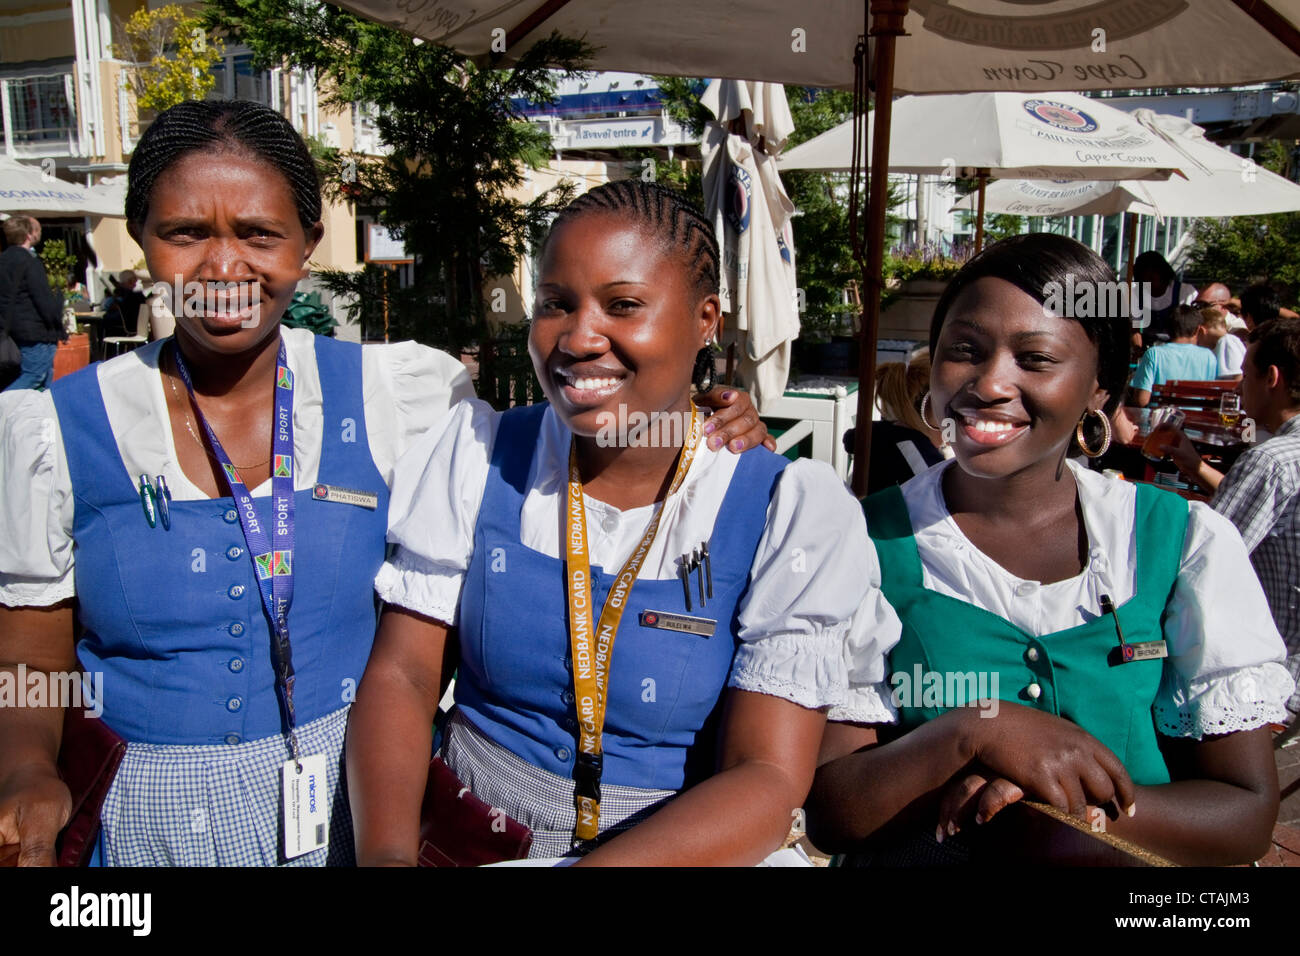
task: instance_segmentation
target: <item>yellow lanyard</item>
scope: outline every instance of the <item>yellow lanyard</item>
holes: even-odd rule
[[[613,644],[631,589],[654,540],[668,499],[654,514],[637,548],[621,569],[601,611],[596,632],[592,629],[592,593],[582,486],[574,442],[570,450],[567,507],[567,576],[570,636],[576,712],[579,730],[579,745],[574,768],[577,840],[595,839],[598,829],[603,729],[609,673]],[[702,425],[697,409],[692,403],[690,428],[667,495],[677,492],[694,457]]]

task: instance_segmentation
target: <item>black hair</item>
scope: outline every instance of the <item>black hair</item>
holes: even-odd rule
[[[713,225],[699,208],[684,193],[658,184],[637,179],[624,179],[602,184],[572,201],[557,216],[542,246],[543,253],[558,226],[587,214],[601,213],[634,220],[646,226],[666,252],[680,255],[691,274],[696,293],[701,298],[719,292],[719,247]]]
[[[1104,260],[1087,247],[1068,237],[1045,233],[1030,233],[1013,236],[989,246],[969,260],[943,291],[934,309],[929,338],[932,364],[938,361],[937,341],[950,308],[963,291],[981,278],[997,278],[1011,283],[1044,306],[1051,298],[1062,297],[1091,284],[1094,307],[1076,311],[1071,302],[1064,302],[1063,317],[1079,323],[1090,341],[1098,347],[1097,382],[1109,394],[1103,412],[1109,417],[1121,403],[1129,375],[1131,327],[1125,295],[1107,294],[1105,290],[1116,289],[1114,274]],[[1094,417],[1087,418],[1088,432],[1099,427]],[[1075,315],[1077,311],[1087,311],[1087,316]],[[1089,436],[1090,445],[1098,439]]]
[[[1270,366],[1277,366],[1281,376],[1287,387],[1291,406],[1300,408],[1300,319],[1277,318],[1256,327],[1249,336],[1249,341],[1256,346],[1252,359],[1255,369],[1261,374],[1265,374]]]
[[[139,227],[147,217],[152,192],[158,177],[183,156],[195,151],[233,150],[243,152],[281,172],[290,186],[300,221],[308,230],[321,219],[322,202],[317,168],[303,140],[286,118],[272,109],[250,101],[187,101],[172,107],[158,115],[136,145],[128,169],[128,188],[125,206],[127,221]]]
[[[1278,318],[1280,305],[1277,293],[1269,286],[1263,283],[1259,283],[1250,286],[1242,292],[1240,298],[1242,314],[1249,316],[1257,326],[1263,323]]]
[[[1164,279],[1167,284],[1176,279],[1176,273],[1165,257],[1155,250],[1148,250],[1138,255],[1134,261],[1133,274],[1135,278],[1147,270],[1151,270]]]
[[[1172,337],[1182,339],[1194,337],[1197,331],[1204,323],[1201,310],[1194,306],[1188,305],[1180,305],[1175,310],[1172,320]]]

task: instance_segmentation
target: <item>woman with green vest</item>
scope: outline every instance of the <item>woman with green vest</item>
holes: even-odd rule
[[[1042,800],[1095,822],[1106,812],[1105,829],[1180,863],[1225,864],[1253,861],[1266,851],[1278,808],[1278,786],[1268,723],[1281,720],[1292,681],[1281,664],[1285,651],[1238,533],[1210,509],[1150,486],[1110,480],[1074,461],[1072,455],[1100,456],[1109,442],[1109,417],[1121,400],[1127,373],[1129,328],[1108,266],[1087,248],[1064,237],[1034,233],[1005,240],[972,259],[941,296],[931,325],[932,385],[921,412],[950,442],[957,456],[863,502],[878,564],[870,572],[901,619],[902,633],[879,682],[880,662],[865,652],[853,660],[862,675],[845,706],[832,709],[808,811],[813,842],[873,862],[944,862],[964,859],[962,827],[974,827],[1021,797]]]

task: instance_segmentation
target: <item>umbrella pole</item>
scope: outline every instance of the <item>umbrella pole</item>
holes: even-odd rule
[[[989,173],[988,169],[980,169],[977,174],[978,178],[978,207],[974,249],[974,253],[979,253],[983,246],[986,203],[986,186]]]
[[[1135,248],[1137,241],[1137,215],[1133,213],[1125,213],[1126,220],[1125,225],[1129,240],[1127,248],[1127,282],[1131,284],[1133,280],[1133,276],[1135,256]]]
[[[866,261],[863,274],[863,311],[860,358],[860,374],[855,432],[853,490],[856,496],[865,496],[869,469],[871,429],[874,406],[875,371],[883,267],[885,224],[888,199],[888,163],[896,37],[903,34],[903,24],[908,8],[908,0],[871,0],[872,34],[876,41],[874,56],[875,113],[869,186]]]

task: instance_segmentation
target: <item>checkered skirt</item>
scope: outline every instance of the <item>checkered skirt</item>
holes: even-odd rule
[[[289,753],[282,734],[236,745],[183,746],[130,743],[100,813],[105,863],[111,866],[298,866],[353,865],[354,855],[350,812],[341,778],[348,707],[297,728],[301,754],[326,754],[327,773],[326,800],[329,807],[330,835],[328,846],[286,862],[282,857],[281,768]]]
[[[449,721],[442,756],[447,765],[477,797],[533,830],[529,858],[560,857],[575,852],[573,841],[576,819],[573,780],[537,767],[486,737],[457,710]],[[579,853],[641,821],[678,792],[673,790],[645,789],[601,783],[599,838],[576,848]]]

